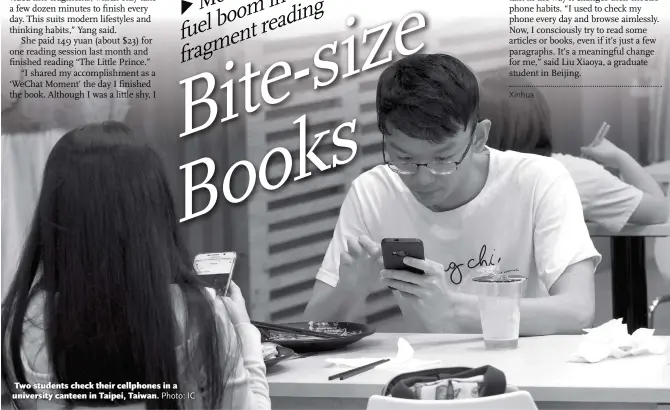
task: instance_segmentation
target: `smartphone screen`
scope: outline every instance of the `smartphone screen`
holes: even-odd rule
[[[225,296],[229,294],[229,286],[232,278],[236,257],[236,252],[226,252],[222,253],[215,253],[201,254],[197,255],[194,261],[194,268],[203,281],[209,286],[216,290],[217,294]]]

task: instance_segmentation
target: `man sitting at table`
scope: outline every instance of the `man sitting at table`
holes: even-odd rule
[[[521,305],[520,335],[576,333],[592,325],[594,314],[594,271],[601,259],[590,238],[575,185],[566,169],[552,158],[491,149],[485,145],[491,124],[489,120],[478,120],[479,86],[474,74],[458,59],[444,54],[416,54],[396,62],[383,71],[378,82],[376,103],[379,128],[383,137],[384,163],[355,178],[343,203],[333,236],[320,269],[311,299],[305,313],[307,320],[349,321],[363,310],[361,304],[379,282],[393,289],[395,298],[409,323],[421,323],[422,331],[452,333],[481,333],[481,327],[476,297],[467,289],[476,267],[496,264],[502,271],[527,276],[526,290]],[[424,275],[383,269],[379,243],[386,237],[420,238],[425,246],[425,260],[406,259],[405,264],[424,270]]]

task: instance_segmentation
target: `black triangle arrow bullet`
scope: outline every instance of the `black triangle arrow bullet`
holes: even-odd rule
[[[181,3],[181,14],[183,15],[192,5],[192,3],[188,1],[184,0],[182,0]]]

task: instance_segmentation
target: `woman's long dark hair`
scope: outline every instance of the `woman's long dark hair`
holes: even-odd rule
[[[552,148],[551,125],[549,107],[541,91],[525,78],[521,77],[508,77],[508,69],[503,69],[495,72],[485,77],[481,83],[480,114],[480,119],[489,119],[492,123],[486,146],[503,151],[509,150],[546,156],[551,156]],[[533,94],[533,98],[510,98],[510,92],[522,92],[528,95]],[[516,88],[509,88],[510,84],[524,86]]]
[[[226,352],[212,304],[192,267],[191,260],[180,237],[174,203],[161,159],[154,151],[125,125],[116,121],[90,125],[70,131],[55,145],[46,163],[40,196],[19,267],[2,308],[2,378],[8,392],[17,392],[13,382],[27,383],[20,353],[24,320],[32,296],[39,290],[44,294],[44,335],[55,383],[113,383],[118,386],[126,382],[161,385],[160,389],[139,389],[134,392],[158,393],[158,400],[145,400],[148,408],[182,408],[182,402],[175,398],[162,398],[163,384],[182,386],[183,380],[176,347],[188,339],[194,344],[187,352],[199,368],[190,370],[199,376],[207,408],[220,408],[226,381],[240,352]],[[186,327],[181,330],[176,317],[175,293],[183,295]],[[98,406],[114,404],[97,396],[99,400],[77,401],[80,405]],[[103,390],[94,388],[90,390],[69,391],[84,394]]]

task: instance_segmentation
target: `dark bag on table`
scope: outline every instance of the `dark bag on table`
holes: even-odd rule
[[[507,388],[505,374],[498,369],[491,366],[483,366],[478,368],[457,367],[451,368],[430,369],[398,375],[391,380],[383,390],[382,395],[405,399],[426,400],[452,400],[491,396],[505,393]]]

